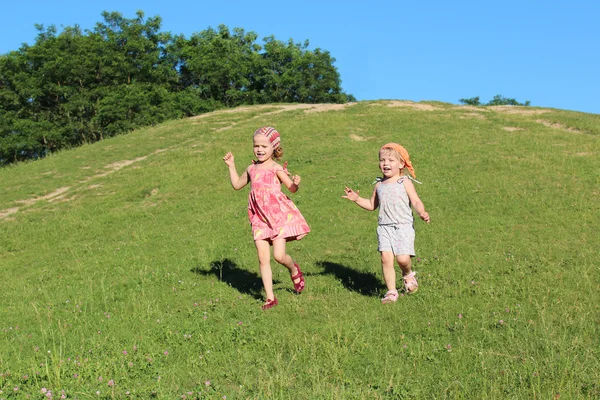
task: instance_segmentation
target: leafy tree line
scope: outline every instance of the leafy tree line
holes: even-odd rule
[[[161,17],[144,18],[143,11],[138,11],[134,19],[127,19],[117,12],[102,12],[103,22],[97,23],[94,29],[82,31],[79,26],[65,28],[59,33],[54,26],[35,25],[38,31],[35,43],[0,56],[0,165],[43,156],[55,150],[93,142],[131,130],[137,127],[243,104],[258,104],[282,102],[342,103],[356,99],[342,91],[339,74],[330,53],[320,49],[308,50],[309,43],[281,42],[272,36],[265,38],[263,45],[257,44],[257,34],[238,28],[231,30],[225,25],[192,34],[190,38],[160,31]]]
[[[463,98],[459,99],[459,102],[464,104],[476,106],[494,106],[503,105],[526,106],[530,106],[530,101],[528,100],[523,103],[519,103],[516,99],[512,98],[506,98],[501,95],[496,95],[493,99],[486,103],[481,103],[479,96],[468,98]]]

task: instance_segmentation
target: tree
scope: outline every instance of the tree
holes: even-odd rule
[[[488,106],[506,105],[523,106],[530,106],[530,101],[528,100],[523,103],[519,103],[516,99],[512,98],[506,98],[501,95],[496,95],[493,99],[488,102],[484,104],[481,103],[479,96],[475,97],[459,99],[459,102],[464,104],[476,106],[481,106],[479,105]]]
[[[94,29],[82,31],[79,26],[66,27],[59,34],[55,26],[36,25],[38,32],[34,45],[24,45],[18,50],[0,56],[0,165],[25,159],[42,157],[52,151],[104,139],[143,126],[214,110],[221,107],[274,102],[343,103],[355,98],[342,91],[340,77],[330,53],[320,49],[308,50],[308,41],[301,45],[290,40],[285,44],[271,36],[265,39],[264,47],[256,43],[257,35],[239,28],[230,29],[224,25],[193,34],[190,39],[160,31],[161,20],[158,16],[146,19],[142,11],[137,11],[135,18],[128,19],[116,12],[102,12],[103,21],[96,24]]]

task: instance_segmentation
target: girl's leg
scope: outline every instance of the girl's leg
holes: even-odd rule
[[[404,255],[398,255],[396,256],[396,260],[402,272],[403,276],[405,276],[411,273],[412,271],[412,263],[410,255],[406,254],[402,254]]]
[[[272,300],[275,298],[273,290],[272,272],[270,264],[270,245],[268,241],[264,240],[255,240],[255,246],[256,246],[259,263],[260,272],[264,287],[266,295],[266,300]]]
[[[410,255],[405,254],[403,255],[397,255],[396,259],[402,271],[404,284],[405,288],[408,293],[415,293],[418,289],[418,283],[415,277],[415,274],[412,270],[412,263]]]
[[[277,239],[273,241],[273,258],[280,264],[286,267],[289,271],[291,276],[296,276],[298,273],[298,268],[295,266],[294,261],[286,252],[286,239]],[[296,283],[299,282],[301,278],[299,277],[292,282]]]
[[[391,291],[396,289],[396,275],[394,267],[394,254],[390,251],[382,251],[381,254],[382,271],[383,273],[384,279],[387,289]]]

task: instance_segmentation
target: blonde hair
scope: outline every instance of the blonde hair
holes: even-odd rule
[[[276,148],[275,148],[273,152],[273,159],[277,160],[278,162],[283,156],[283,150],[281,146],[280,146]]]
[[[390,147],[385,147],[380,149],[379,153],[392,154],[400,161],[403,163],[407,163],[406,162],[399,152],[396,150]]]

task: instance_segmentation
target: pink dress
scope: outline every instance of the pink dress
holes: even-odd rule
[[[248,202],[248,214],[252,229],[254,240],[266,240],[270,241],[284,238],[288,241],[302,239],[310,230],[306,221],[296,206],[281,190],[281,184],[276,171],[287,171],[282,167],[277,165],[270,169],[260,169],[255,165],[251,165],[248,170],[251,183]]]

